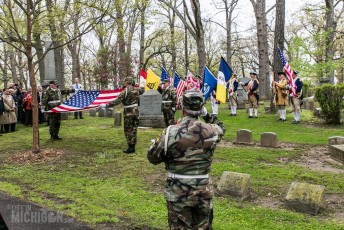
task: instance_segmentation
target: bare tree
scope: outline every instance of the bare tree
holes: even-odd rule
[[[206,62],[205,41],[205,35],[202,22],[200,7],[200,1],[198,0],[190,0],[191,10],[191,11],[193,15],[193,19],[188,9],[188,4],[187,6],[186,0],[183,0],[183,4],[185,11],[185,16],[175,7],[168,1],[166,0],[158,0],[161,2],[165,4],[173,10],[187,28],[189,33],[190,33],[195,40],[197,45],[198,65],[198,71],[199,75],[203,76],[203,70]]]

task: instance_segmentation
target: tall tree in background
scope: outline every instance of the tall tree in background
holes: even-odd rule
[[[277,0],[276,3],[276,14],[275,23],[274,40],[273,61],[273,72],[276,73],[283,70],[283,67],[277,51],[278,46],[283,52],[284,48],[284,42],[285,38],[284,34],[285,22],[285,0]],[[277,80],[277,76],[275,75],[274,77],[276,81]]]
[[[268,91],[269,85],[268,81],[269,73],[269,66],[268,43],[268,38],[267,40],[268,35],[267,26],[266,13],[265,9],[266,7],[265,0],[250,0],[253,6],[256,20],[257,32],[258,49],[259,59],[259,89],[262,99],[266,99],[269,95]]]
[[[333,55],[334,53],[333,48],[334,36],[335,32],[334,13],[334,0],[325,0],[326,9],[325,18],[326,16],[325,29],[325,43],[326,47],[325,54],[325,61],[328,63],[332,63],[333,59]],[[326,76],[324,77],[328,77],[331,84],[335,83],[334,82],[334,68],[331,68],[331,65],[327,65],[325,68],[325,72]]]
[[[168,1],[166,0],[158,0],[161,2],[165,4],[173,10],[177,15],[186,27],[188,31],[192,36],[195,40],[197,45],[198,67],[198,73],[201,77],[203,74],[203,70],[205,66],[206,61],[205,42],[204,40],[205,38],[201,15],[200,6],[200,1],[198,0],[190,0],[191,10],[193,17],[191,15],[188,9],[189,8],[186,2],[186,0],[183,0],[183,4],[185,11],[185,16],[175,7]]]

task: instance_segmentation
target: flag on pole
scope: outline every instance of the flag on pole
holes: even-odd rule
[[[207,99],[210,95],[212,91],[216,88],[217,83],[217,79],[207,67],[205,67],[204,70],[204,78],[202,91],[204,96],[204,100],[208,100]]]
[[[297,97],[296,88],[295,82],[294,82],[293,78],[294,74],[292,69],[288,62],[286,60],[281,49],[278,46],[278,53],[281,61],[284,68],[284,70],[287,76],[289,84],[291,87],[290,93],[295,97]]]
[[[161,77],[161,82],[163,82],[165,80],[169,80],[170,78],[167,72],[163,66],[161,75],[160,79]]]
[[[221,103],[225,103],[226,101],[226,94],[227,96],[226,87],[228,81],[229,81],[233,74],[233,72],[232,70],[224,59],[225,58],[221,57],[220,65],[219,66],[217,82],[216,93],[216,100],[220,101]]]
[[[147,72],[143,69],[141,69],[140,72],[139,77],[140,75],[139,82],[140,87],[144,87],[146,86]]]
[[[196,90],[200,90],[200,84],[199,79],[198,79],[192,74],[190,70],[189,69],[187,75],[186,80],[187,86],[187,90],[195,89]]]
[[[79,90],[76,94],[75,94],[68,100],[62,104],[48,111],[45,112],[49,113],[58,113],[69,112],[80,111],[88,109],[95,108],[102,104],[106,104],[116,99],[123,89],[119,89],[115,90],[92,91]]]
[[[148,90],[153,89],[157,89],[161,79],[149,68],[147,72],[146,86],[145,89]]]
[[[175,70],[174,74],[173,85],[176,90],[176,94],[178,99],[177,104],[179,104],[180,100],[180,98],[182,95],[186,86],[186,82],[183,80],[181,78],[177,72]]]

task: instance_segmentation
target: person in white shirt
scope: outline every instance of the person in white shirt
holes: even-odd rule
[[[75,78],[74,82],[75,82],[72,86],[72,87],[75,91],[76,94],[79,90],[83,89],[82,88],[82,86],[79,82],[79,79],[77,78]],[[74,112],[74,119],[78,119],[78,115],[80,119],[84,119],[83,116],[82,111],[78,111],[80,112]]]

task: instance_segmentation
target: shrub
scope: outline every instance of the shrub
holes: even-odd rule
[[[315,89],[315,96],[319,102],[322,111],[325,117],[326,124],[340,125],[341,113],[341,109],[343,109],[344,107],[344,83],[336,85],[326,84],[322,86]]]

